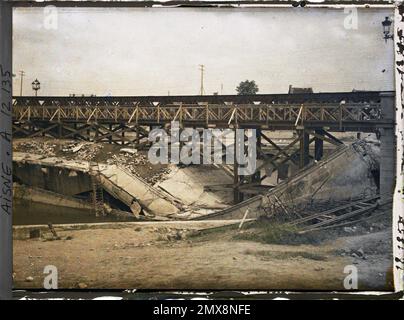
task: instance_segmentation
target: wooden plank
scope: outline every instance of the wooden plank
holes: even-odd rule
[[[373,205],[366,208],[359,209],[352,212],[347,213],[336,217],[333,219],[321,222],[302,229],[304,230],[301,231],[312,231],[322,226],[336,222],[349,218],[353,217],[360,214],[368,211],[377,207],[377,203],[373,204]]]
[[[313,214],[305,217],[301,219],[296,220],[292,222],[286,223],[289,225],[295,225],[312,220],[318,217],[325,215],[331,214],[351,207],[359,203],[373,201],[379,198],[381,196],[375,196],[364,200],[362,199],[352,203],[348,203],[348,204],[333,208],[329,209],[325,211]]]

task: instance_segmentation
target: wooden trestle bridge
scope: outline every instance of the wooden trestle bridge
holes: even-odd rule
[[[88,141],[114,143],[133,146],[138,148],[148,146],[148,132],[152,127],[169,125],[172,121],[178,121],[182,128],[255,128],[257,133],[257,156],[265,161],[260,170],[268,166],[275,170],[288,161],[297,161],[301,168],[307,165],[311,157],[317,160],[321,159],[323,152],[323,141],[339,145],[339,140],[333,136],[331,132],[374,132],[378,133],[394,129],[394,92],[357,92],[290,94],[266,94],[252,95],[172,96],[58,97],[54,96],[40,97],[21,96],[13,98],[13,132],[15,137],[29,137],[50,136],[62,139],[80,139]],[[265,177],[258,174],[251,177],[242,177],[237,175],[237,170],[233,170],[234,180],[235,201],[240,201],[242,197],[241,192],[254,192]],[[296,139],[286,146],[279,146],[262,132],[266,130],[292,130],[297,132]],[[263,138],[276,150],[275,154],[267,154],[262,150],[261,143]],[[309,146],[314,141],[314,155],[310,156]],[[2,112],[6,112],[8,108],[2,108]],[[296,151],[294,145],[300,145]]]

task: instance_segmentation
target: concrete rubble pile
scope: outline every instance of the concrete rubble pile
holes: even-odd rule
[[[139,153],[132,154],[132,153],[125,152],[117,155],[112,155],[112,157],[105,162],[108,164],[113,164],[121,166],[133,174],[139,177],[143,177],[145,181],[153,185],[160,181],[164,180],[165,176],[171,172],[170,167],[164,167],[156,169],[153,169],[148,160],[146,155]],[[141,175],[139,165],[142,168],[147,167],[151,174],[147,176]]]
[[[56,152],[56,149],[57,145],[53,143],[49,142],[41,142],[34,141],[30,142],[27,142],[23,143],[18,146],[18,151],[26,152],[35,154],[39,154],[48,157],[55,156]]]
[[[98,161],[96,162],[118,165],[124,168],[134,175],[142,178],[147,182],[153,185],[165,179],[166,175],[171,172],[170,167],[160,166],[152,166],[149,162],[146,154],[139,152],[133,148],[120,148],[115,152],[110,152],[104,151],[104,144],[100,143],[86,142],[79,142],[72,140],[44,141],[39,140],[34,142],[21,142],[14,147],[15,151],[41,155],[45,157],[52,157],[56,156],[71,160]],[[103,159],[99,160],[100,156]]]
[[[153,231],[159,233],[158,240],[163,241],[171,241],[186,240],[195,235],[201,233],[197,230],[187,229],[170,228],[166,227],[167,228],[153,228]]]
[[[73,154],[73,157],[78,160],[83,160],[90,161],[94,159],[98,154],[103,147],[102,145],[93,143],[73,143],[66,146],[62,149],[63,152],[69,154]]]

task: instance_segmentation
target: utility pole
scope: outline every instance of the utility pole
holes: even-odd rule
[[[204,93],[204,75],[205,67],[202,63],[201,65],[199,65],[201,73],[201,80],[200,93],[201,97]]]
[[[22,70],[19,72],[20,76],[20,96],[22,96],[23,90],[23,77],[25,76],[25,72]]]

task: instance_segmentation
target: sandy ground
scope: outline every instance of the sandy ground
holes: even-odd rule
[[[57,231],[62,240],[45,241],[47,239],[14,240],[14,285],[16,289],[25,288],[43,288],[44,268],[50,264],[58,268],[59,289],[86,288],[111,289],[115,288],[162,289],[234,289],[344,290],[345,266],[352,265],[358,269],[359,290],[392,290],[392,278],[391,228],[380,228],[370,233],[369,225],[359,233],[333,235],[325,232],[325,241],[313,243],[304,241],[298,245],[284,244],[272,244],[240,239],[238,230],[222,230],[200,234],[190,228],[186,230],[159,225],[141,225],[120,224],[110,228],[100,227],[88,229]],[[105,145],[101,151],[91,147],[80,156],[102,161],[119,152],[120,146]],[[160,179],[166,172],[164,167],[153,167],[145,163],[140,163],[133,167],[142,173],[142,178]],[[48,153],[66,156],[76,156],[65,152],[58,144],[55,148],[52,140],[46,149]],[[21,146],[15,145],[16,150],[23,149],[27,140],[20,139]],[[35,144],[28,149],[44,149],[43,144]],[[105,158],[98,158],[101,154]]]
[[[14,256],[15,288],[43,288],[44,270],[45,265],[53,265],[58,268],[59,280],[59,288],[101,288],[196,289],[278,289],[343,290],[344,270],[345,265],[355,265],[358,269],[360,290],[371,289],[386,290],[391,288],[391,276],[390,233],[386,231],[342,238],[317,245],[276,245],[234,239],[235,230],[191,236],[197,232],[187,229],[181,240],[173,240],[173,234],[180,232],[171,228],[148,226],[126,226],[108,229],[74,230],[58,232],[62,238],[69,236],[71,240],[44,241],[39,239],[25,240],[14,240]],[[350,251],[360,249],[364,250],[364,257],[353,257]]]

